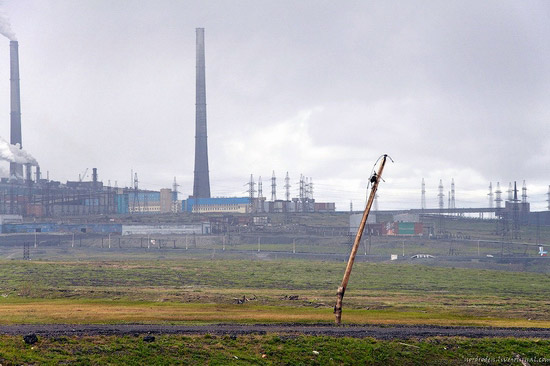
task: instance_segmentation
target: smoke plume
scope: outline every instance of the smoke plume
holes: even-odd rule
[[[37,160],[27,152],[25,150],[21,149],[19,144],[11,145],[7,141],[0,137],[0,159],[11,162],[23,164],[29,163],[34,166],[38,166]]]
[[[0,9],[0,34],[4,35],[6,37],[11,41],[16,41],[17,39],[15,33],[12,31],[10,21],[6,13],[3,9]],[[2,5],[0,2],[0,6]]]

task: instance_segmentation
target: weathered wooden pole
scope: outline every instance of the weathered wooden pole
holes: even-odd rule
[[[378,173],[374,173],[370,180],[372,186],[365,210],[364,211],[362,219],[359,226],[344,275],[341,286],[338,288],[336,305],[334,306],[335,322],[337,325],[341,325],[342,306],[342,302],[349,279],[356,254],[358,250],[362,235],[367,221],[368,215],[371,209],[381,177],[383,169],[387,159],[387,155],[383,155],[382,161],[379,168]]]

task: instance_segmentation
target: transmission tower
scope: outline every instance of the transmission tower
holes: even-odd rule
[[[137,211],[140,211],[140,205],[138,191],[139,190],[138,187],[139,182],[137,173],[138,172],[134,173],[133,186],[134,195],[133,200],[133,205],[132,210],[135,214],[137,208]]]
[[[299,200],[301,208],[301,212],[305,212],[306,207],[305,206],[306,184],[305,180],[307,179],[301,174],[300,176],[299,187]]]
[[[291,185],[290,184],[290,180],[288,171],[286,172],[285,183],[285,197],[286,201],[290,201],[290,189]]]
[[[438,192],[439,204],[439,208],[441,211],[444,207],[444,196],[445,196],[443,192],[444,187],[443,186],[442,180],[440,178],[440,182],[438,188],[439,194]]]
[[[271,182],[271,201],[274,202],[276,201],[276,178],[274,170],[272,175]]]
[[[513,196],[513,200],[512,207],[513,213],[512,217],[513,227],[512,238],[515,239],[519,239],[520,226],[519,209],[518,189],[517,188],[516,182],[514,182]]]
[[[253,173],[252,175],[251,173],[249,182],[246,184],[244,184],[249,186],[248,191],[250,201],[251,205],[254,200],[254,193],[256,193],[255,187],[256,185],[253,178]]]
[[[176,180],[176,177],[174,177],[172,189],[173,199],[175,201],[177,201],[178,195],[178,189],[179,185]]]
[[[245,186],[247,185],[249,186],[248,191],[249,197],[250,213],[252,213],[255,206],[254,207],[255,196],[254,198],[254,193],[256,193],[255,186],[256,182],[255,184],[253,177],[253,173],[252,175],[251,173],[249,182],[245,184]]]
[[[424,178],[422,178],[421,193],[421,208],[422,210],[426,209],[426,198],[425,196],[426,192],[425,187],[425,183]]]
[[[178,198],[178,189],[179,185],[176,180],[176,177],[174,177],[174,179],[172,189],[172,212],[178,212],[178,202],[177,204]]]
[[[492,183],[491,181],[489,186],[488,201],[488,207],[492,209],[493,207],[493,192]]]
[[[444,208],[444,197],[445,197],[443,189],[444,189],[443,184],[441,178],[440,181],[438,188],[438,196],[437,194],[439,201],[439,225],[438,230],[440,235],[442,235],[445,231],[445,221],[443,217],[442,211]]]
[[[456,208],[455,195],[455,187],[454,178],[452,178],[450,196],[450,207],[448,208],[454,209]]]
[[[260,212],[263,212],[263,192],[261,176],[259,176],[258,181],[258,192],[257,205],[258,207]]]
[[[522,193],[522,203],[525,204],[527,203],[527,189],[525,180],[523,180]]]
[[[548,205],[547,208],[550,212],[550,186],[549,184],[547,196],[548,198],[547,197],[547,201]]]
[[[498,218],[496,227],[496,231],[497,235],[501,236],[503,241],[509,232],[510,217],[510,213],[505,211],[506,210],[501,210],[503,201],[502,196],[503,191],[501,190],[499,181],[497,182],[496,195],[496,199],[495,199],[497,211],[496,213]],[[511,201],[510,195],[512,194],[510,188],[508,192],[508,197],[509,197],[508,201]]]
[[[501,198],[502,193],[499,182],[497,182],[496,191],[495,190],[496,195],[496,199],[495,200],[497,209],[501,209],[502,207],[502,196]],[[490,207],[492,208],[492,203]]]
[[[299,197],[300,201],[302,201],[304,197],[304,178],[302,174],[300,175],[299,186]]]
[[[353,203],[350,199],[350,213],[353,213]],[[549,187],[549,198],[550,196],[550,185]],[[549,201],[550,203],[550,200]]]
[[[257,190],[258,194],[258,199],[261,199],[263,196],[263,192],[261,176],[259,176],[258,181],[258,192]]]
[[[513,193],[512,184],[510,181],[508,191],[507,190],[508,195],[508,201],[512,201],[513,199]]]
[[[30,260],[30,246],[29,242],[25,241],[23,244],[23,260]]]

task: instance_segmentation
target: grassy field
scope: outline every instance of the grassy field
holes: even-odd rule
[[[143,238],[112,240],[113,248],[108,248],[106,239],[88,239],[80,248],[80,239],[72,248],[72,239],[31,247],[31,261],[12,260],[22,256],[22,244],[4,245],[0,250],[0,315],[0,324],[108,324],[131,323],[159,324],[257,323],[333,323],[332,309],[345,266],[344,261],[266,260],[243,259],[258,257],[258,238],[249,235],[245,238],[234,237],[224,245],[221,237],[197,238],[196,243],[189,238],[179,238],[176,250],[168,237],[164,248],[142,248]],[[98,336],[42,338],[32,346],[26,345],[20,336],[0,336],[0,364],[167,364],[237,364],[280,365],[285,364],[352,365],[359,364],[398,365],[479,365],[520,364],[519,357],[534,365],[550,364],[550,341],[534,339],[492,339],[434,338],[385,341],[381,340],[280,335],[270,334],[251,336],[156,336],[154,343],[143,342],[143,336]],[[413,264],[408,260],[355,264],[344,302],[343,322],[363,324],[420,324],[522,327],[550,327],[550,265],[543,261],[510,264],[480,261],[469,262],[468,266],[501,268],[507,271],[457,268],[462,262],[424,261]],[[453,237],[445,241],[424,238],[373,237],[368,251],[379,255],[428,253],[445,256],[454,253],[482,258],[488,254],[505,258],[520,255],[536,256],[536,245],[527,246],[519,243],[545,243],[550,234],[547,229],[523,228],[517,244],[507,244],[496,235],[494,222],[448,219],[444,227]],[[260,235],[261,251],[348,254],[350,239],[319,236],[314,239]],[[347,225],[347,216],[323,217],[327,226],[337,219],[341,227]],[[302,224],[312,225],[310,218],[302,217]],[[362,244],[359,252],[362,256],[367,248]],[[184,249],[196,245],[196,252]],[[478,238],[481,242],[478,256]],[[248,301],[238,304],[245,297]]]
[[[255,336],[156,336],[154,342],[145,342],[142,337],[126,336],[122,337],[102,336],[77,338],[73,337],[42,338],[32,346],[25,344],[20,337],[0,336],[0,363],[4,365],[19,364],[37,364],[46,365],[71,364],[172,365],[176,364],[195,365],[307,365],[356,365],[360,364],[391,365],[500,365],[521,364],[519,358],[533,364],[542,365],[550,363],[549,340],[509,339],[486,339],[432,338],[424,340],[402,340],[386,341],[371,339],[364,339],[277,335]]]
[[[102,323],[141,322],[145,323],[288,322],[332,322],[335,295],[346,263],[305,261],[197,260],[180,260],[109,262],[58,262],[0,261],[0,323]],[[530,326],[550,327],[550,287],[546,284],[550,276],[546,274],[436,267],[391,263],[356,263],[344,301],[344,323],[389,323],[455,325]],[[244,296],[250,300],[241,305],[235,303]]]

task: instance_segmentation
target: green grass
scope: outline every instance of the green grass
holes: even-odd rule
[[[289,261],[207,260],[188,260],[174,261],[167,260],[150,262],[143,261],[123,262],[52,262],[0,261],[0,291],[11,293],[27,285],[39,290],[71,289],[80,287],[117,288],[123,291],[138,287],[178,288],[182,287],[233,288],[304,290],[335,290],[340,283],[345,266],[344,262],[318,262],[293,260]],[[527,297],[534,298],[550,298],[550,288],[547,284],[550,274],[507,272],[501,271],[439,267],[393,263],[355,263],[353,270],[349,290],[396,291],[410,293],[445,293]]]
[[[433,338],[422,340],[385,340],[304,336],[276,335],[258,336],[156,336],[154,342],[143,342],[143,336],[102,336],[42,338],[34,345],[26,345],[20,336],[0,336],[0,363],[4,365],[25,364],[55,365],[60,364],[80,364],[171,365],[175,364],[198,365],[208,364],[215,365],[353,365],[361,364],[386,365],[481,365],[485,364],[498,365],[519,364],[516,357],[520,357],[534,364],[541,365],[550,363],[550,340],[500,338],[494,339]],[[545,358],[549,361],[539,362]]]
[[[340,283],[345,266],[343,262],[218,260],[165,260],[161,261],[98,262],[50,262],[0,261],[0,313],[3,323],[32,322],[129,322],[183,322],[187,321],[210,322],[230,321],[239,322],[331,321],[336,289]],[[515,326],[550,326],[550,288],[547,284],[549,276],[545,274],[437,267],[394,263],[356,263],[344,299],[344,321],[363,323],[414,323]],[[183,304],[209,304],[229,307],[219,314],[198,313]],[[173,316],[143,312],[151,304],[173,306]],[[247,315],[240,311],[243,307],[233,303],[244,296],[255,299],[247,303]],[[102,317],[89,318],[86,314],[91,310],[106,314]],[[120,309],[110,315],[103,312],[114,307]],[[298,300],[289,300],[287,295],[298,295]],[[55,311],[60,305],[65,311]],[[79,310],[80,305],[88,307]]]

